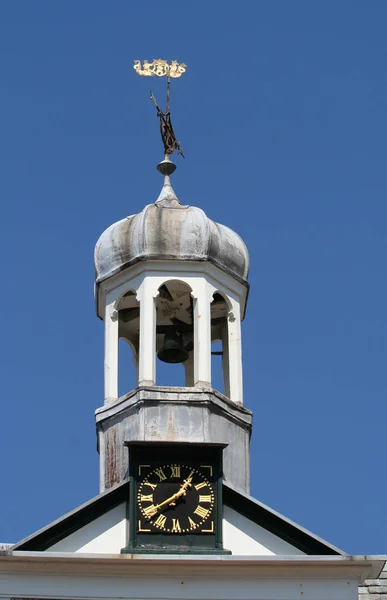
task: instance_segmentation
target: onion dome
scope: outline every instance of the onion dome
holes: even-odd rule
[[[158,169],[164,176],[164,185],[156,202],[148,205],[138,214],[129,216],[113,224],[102,233],[96,245],[94,255],[97,284],[142,260],[173,260],[208,261],[240,280],[247,281],[249,266],[249,258],[247,248],[240,236],[226,226],[219,224],[208,218],[201,208],[182,205],[177,198],[170,182],[170,176],[177,167],[167,158],[158,165]]]

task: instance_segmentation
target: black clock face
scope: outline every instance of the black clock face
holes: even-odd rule
[[[214,533],[214,492],[213,487],[208,478],[212,475],[212,466],[193,467],[185,464],[164,464],[153,468],[142,476],[138,488],[137,498],[138,516],[138,532],[162,532],[170,534],[205,533]]]

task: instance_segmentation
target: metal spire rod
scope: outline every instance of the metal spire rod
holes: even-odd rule
[[[170,77],[168,74],[167,79],[167,88],[166,107],[166,112],[167,114],[170,113]]]

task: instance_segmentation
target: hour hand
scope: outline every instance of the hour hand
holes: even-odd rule
[[[161,508],[167,505],[174,505],[175,503],[175,501],[180,495],[180,490],[174,494],[170,497],[165,500],[159,504],[155,506],[155,508],[157,511]]]

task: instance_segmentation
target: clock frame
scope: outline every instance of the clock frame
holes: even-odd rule
[[[127,553],[188,553],[192,554],[229,553],[222,548],[222,518],[223,514],[222,497],[222,453],[226,444],[212,444],[165,442],[128,442],[129,458],[130,496],[128,505],[129,533],[129,545],[121,551]]]

